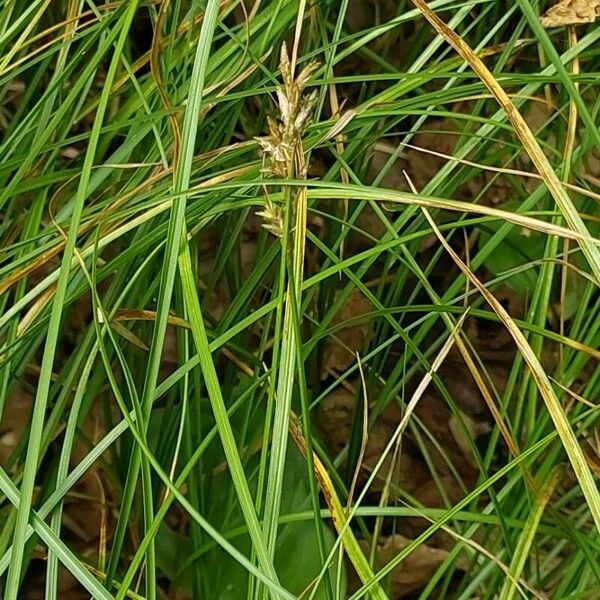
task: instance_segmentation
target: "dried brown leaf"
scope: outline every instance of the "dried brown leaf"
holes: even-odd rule
[[[593,23],[600,15],[600,0],[562,0],[546,12],[541,19],[542,25],[547,28],[566,26],[588,23]]]
[[[30,391],[20,384],[16,383],[12,389],[7,398],[0,428],[0,465],[6,466],[8,460],[20,441],[29,420],[33,404],[33,396]]]
[[[356,359],[356,353],[361,354],[367,340],[369,325],[367,316],[361,320],[361,316],[366,315],[372,310],[372,305],[358,290],[354,290],[343,304],[334,318],[332,324],[337,326],[349,322],[349,326],[337,331],[334,337],[328,340],[325,348],[321,373],[322,380],[326,378],[332,371],[341,372],[348,368]]]
[[[391,572],[390,576],[391,597],[395,599],[403,597],[425,585],[448,556],[448,551],[423,544],[412,552],[396,567]],[[411,543],[410,539],[399,534],[395,534],[383,539],[383,543],[377,545],[376,560],[380,568],[386,565]],[[367,550],[368,542],[361,542],[361,546]]]
[[[341,453],[349,442],[351,434],[352,418],[356,402],[355,394],[342,386],[327,396],[320,405],[317,418],[319,427],[330,451],[335,455]],[[394,465],[391,453],[385,458],[378,475],[369,488],[373,492],[381,491],[386,477],[392,467],[395,467],[390,479],[394,490],[400,486],[411,492],[421,485],[429,475],[423,462],[404,447]],[[388,406],[370,427],[362,463],[361,481],[365,480],[372,473],[394,433],[402,416],[398,406],[393,404]],[[403,446],[411,445],[407,440]]]
[[[350,438],[351,430],[352,414],[355,401],[355,395],[344,387],[339,387],[330,394],[320,403],[318,411],[318,425],[328,446],[333,454],[339,454],[346,446]]]

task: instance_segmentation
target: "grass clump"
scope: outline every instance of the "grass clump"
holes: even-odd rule
[[[297,2],[262,1],[60,2],[0,3],[0,236],[0,584],[4,598],[419,598],[596,598],[600,593],[598,555],[600,444],[596,421],[600,385],[599,198],[600,175],[598,10],[591,3],[476,0]]]

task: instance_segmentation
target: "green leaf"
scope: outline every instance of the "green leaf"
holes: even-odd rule
[[[505,284],[522,296],[530,296],[539,273],[539,266],[534,266],[524,269],[523,267],[532,262],[541,260],[544,254],[545,236],[540,233],[514,226],[496,248],[496,250],[488,255],[483,264],[493,275],[498,276],[506,275]],[[479,227],[479,247],[482,248],[486,246],[494,234],[498,232],[504,223],[494,220]],[[505,210],[513,210],[516,203],[510,203],[501,207]]]
[[[248,588],[248,574],[245,568],[212,543],[206,544],[194,557],[190,557],[192,545],[189,537],[176,532],[163,523],[157,535],[156,546],[158,566],[174,585],[188,592],[192,590],[193,572],[194,568],[202,568],[210,587],[209,596],[223,600],[236,600],[245,596]],[[327,552],[331,550],[335,541],[334,534],[321,522],[303,520],[280,526],[275,553],[275,567],[282,586],[298,597],[319,574],[323,566],[319,556],[317,526],[322,528]],[[281,502],[282,514],[297,514],[310,507],[310,489],[304,459],[295,446],[290,446],[287,453],[286,468]],[[247,554],[251,548],[250,539],[245,529],[243,515],[237,506],[235,512],[229,515],[226,525],[228,530],[222,532],[239,550]],[[232,490],[231,478],[224,473],[214,477],[211,487],[214,505],[223,506]],[[316,600],[326,599],[324,580],[322,580],[314,596]],[[333,585],[338,577],[335,563],[329,570],[329,578]],[[217,514],[213,525],[223,527],[223,522],[217,522],[221,515]],[[346,574],[342,572],[342,592],[346,586]]]

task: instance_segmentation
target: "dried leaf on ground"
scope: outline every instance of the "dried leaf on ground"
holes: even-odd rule
[[[102,533],[110,540],[114,530],[119,493],[110,477],[106,473],[100,460],[89,468],[66,496],[63,515],[63,527],[65,534],[69,536],[70,542],[77,551],[86,556],[97,555]],[[114,423],[120,418],[120,410],[114,401],[109,406],[105,403],[95,402],[81,429],[81,435],[78,436],[71,453],[70,467],[73,468],[86,458],[91,448],[97,445],[107,434],[106,419],[109,411]],[[107,451],[103,458],[109,459],[110,455]]]
[[[472,459],[465,456],[462,449],[456,440],[450,425],[452,416],[452,412],[444,399],[434,390],[427,390],[415,408],[415,414],[427,434],[422,436],[423,451],[428,454],[430,463],[434,466],[439,476],[452,475],[453,471],[459,474],[467,486],[472,482],[478,471],[472,467]]]
[[[33,404],[33,394],[20,384],[15,384],[5,403],[0,430],[0,465],[6,466],[8,460],[19,443],[26,428],[29,420]]]
[[[326,443],[332,454],[337,455],[344,450],[350,440],[352,419],[355,402],[355,394],[345,388],[339,388],[326,397],[320,406],[317,417],[317,421]],[[416,455],[409,439],[405,441],[396,464],[392,465],[393,452],[389,452],[370,487],[370,492],[380,492],[383,488],[390,469],[394,468],[391,479],[392,488],[397,489],[401,486],[410,493],[427,480],[429,476],[426,466]],[[398,406],[390,404],[370,427],[362,465],[360,482],[364,483],[373,471],[401,420],[401,413]]]
[[[454,356],[446,361],[438,371],[438,376],[452,398],[464,414],[478,421],[489,418],[487,407],[479,389],[469,369],[462,359],[458,350]],[[486,365],[486,369],[495,387],[501,391],[504,387],[506,372],[503,368]]]
[[[436,571],[448,556],[448,552],[422,543],[413,551],[397,566],[393,569],[389,576],[389,582],[391,590],[391,598],[396,599],[406,596],[426,585]],[[387,564],[413,541],[401,535],[395,534],[382,539],[382,543],[377,545],[376,556],[377,565],[380,569]],[[368,542],[364,541],[360,544],[367,553],[369,549]],[[461,564],[459,560],[459,568],[465,568]]]
[[[445,481],[443,486],[450,501],[456,503],[463,495],[463,487],[473,484],[477,470],[468,437],[475,439],[491,429],[491,417],[475,381],[464,364],[453,360],[439,370],[439,375],[463,417],[454,415],[444,398],[434,389],[426,391],[415,410],[415,415],[428,433],[422,440],[430,460],[440,479]],[[420,449],[408,434],[404,439],[396,464],[392,464],[393,453],[388,454],[370,488],[370,492],[381,492],[391,468],[391,484],[392,498],[400,488],[414,495],[426,506],[445,506],[440,490],[431,495],[427,483],[433,483],[432,476]],[[351,426],[356,399],[355,393],[345,388],[339,388],[324,398],[317,415],[317,423],[331,452],[336,456],[348,445],[351,433]],[[365,481],[376,466],[402,418],[402,409],[397,403],[390,403],[369,427],[369,433],[362,464],[361,483]],[[504,370],[490,366],[488,372],[496,389],[502,390],[506,374]],[[460,476],[463,485],[453,476],[453,471]],[[465,422],[467,430],[462,427]]]
[[[43,600],[47,597],[44,591],[45,587],[46,565],[46,561],[38,559],[31,562],[30,568],[24,582],[19,596],[20,600]],[[57,597],[61,600],[89,600],[90,594],[66,568],[59,564],[57,592]]]
[[[461,450],[464,456],[474,469],[478,467],[469,442],[476,439],[483,434],[488,433],[491,428],[489,424],[485,422],[479,422],[467,415],[463,414],[461,419],[453,415],[449,418],[449,428],[459,449]]]
[[[369,31],[381,24],[387,23],[398,16],[398,8],[396,0],[349,0],[345,16],[345,28],[352,33]],[[395,27],[378,35],[368,43],[369,49],[393,64],[400,64],[400,53],[395,50],[409,41],[415,30],[408,27]],[[376,65],[369,57],[355,52],[336,66],[336,71],[344,72],[365,73],[373,71]]]
[[[414,448],[410,439],[405,436],[397,459],[394,464],[394,451],[389,452],[385,458],[370,488],[371,493],[382,491],[391,470],[390,482],[393,496],[399,488],[411,493],[430,476],[425,464],[418,456],[418,451]],[[372,425],[368,440],[363,462],[364,475],[365,479],[372,473],[402,420],[402,411],[397,404],[391,402]]]
[[[317,423],[327,445],[331,452],[335,455],[339,454],[345,447],[350,439],[353,408],[355,402],[355,398],[354,394],[344,387],[339,387],[326,397],[319,406],[317,414]]]
[[[393,19],[396,15],[397,7],[392,0],[350,0],[345,15],[345,21],[347,26],[350,31],[355,32],[368,29],[381,22],[385,22]]]
[[[425,506],[431,508],[436,508],[449,507],[459,502],[465,495],[458,481],[450,474],[439,477],[438,483],[431,478],[423,484],[414,492],[414,496]],[[414,523],[423,521],[423,528],[427,527],[430,523],[424,519],[417,517],[412,521]]]
[[[467,336],[475,349],[479,358],[484,360],[489,367],[490,363],[509,366],[516,352],[516,348],[512,337],[504,325],[496,320],[476,317],[468,317],[465,326]],[[526,308],[526,299],[507,286],[502,286],[494,290],[494,295],[513,318],[518,319],[523,318]]]
[[[381,187],[406,191],[410,190],[404,171],[406,171],[417,189],[422,189],[447,162],[446,156],[452,156],[461,130],[453,120],[445,118],[434,118],[427,121],[421,128],[414,138],[410,146],[403,147],[397,158],[388,168],[380,183]],[[369,154],[370,161],[369,180],[375,179],[384,169],[389,160],[399,150],[395,144],[384,141],[379,141],[374,145]],[[467,107],[458,104],[453,108],[459,113]],[[439,154],[431,154],[426,151],[432,151]]]
[[[358,290],[354,290],[343,304],[332,321],[332,325],[343,325],[350,322],[348,326],[344,327],[327,340],[321,370],[321,378],[326,379],[332,372],[341,372],[345,370],[356,361],[356,353],[362,353],[367,340],[369,328],[368,317],[361,319],[360,317],[372,311],[372,305]]]
[[[549,9],[543,16],[541,20],[542,25],[547,28],[557,27],[588,23],[593,23],[600,15],[600,0],[563,0]]]
[[[113,528],[112,519],[107,523],[109,512],[108,502],[115,503],[107,497],[108,487],[99,469],[91,469],[80,479],[66,498],[64,506],[63,521],[64,530],[72,540],[72,545],[84,554],[92,554],[97,550],[99,538],[103,527],[110,538]]]

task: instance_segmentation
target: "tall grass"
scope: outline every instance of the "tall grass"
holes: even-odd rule
[[[539,17],[551,3],[525,0],[340,1],[163,1],[95,2],[0,2],[0,346],[0,572],[3,597],[190,598],[529,598],[594,598],[599,596],[600,444],[596,423],[600,382],[599,115],[600,24],[544,29]],[[340,391],[350,398],[348,413],[334,427],[348,434],[338,449],[324,432],[324,409]],[[413,491],[410,470],[395,478],[408,448],[420,455],[435,502]],[[476,387],[477,411],[465,410],[467,386]],[[383,547],[402,533],[404,541],[383,561]],[[426,564],[415,586],[405,582],[420,560]],[[449,380],[441,372],[447,362],[464,365]],[[398,415],[386,438],[380,425],[390,414]],[[434,397],[442,412],[420,412]],[[327,361],[332,351],[346,357],[332,367]],[[453,437],[439,437],[451,422]]]

